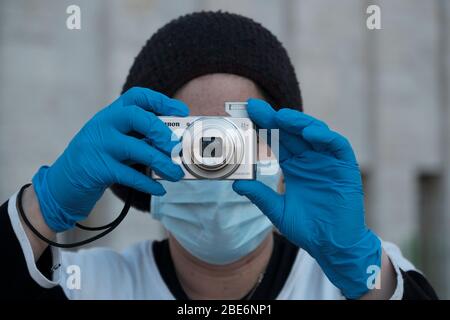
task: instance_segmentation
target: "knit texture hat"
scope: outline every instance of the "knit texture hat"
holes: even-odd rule
[[[226,73],[238,75],[250,79],[259,86],[275,109],[283,107],[303,111],[300,89],[293,66],[285,49],[275,36],[260,24],[242,15],[220,12],[199,12],[182,16],[170,22],[157,31],[147,42],[135,59],[123,88],[123,92],[134,86],[147,87],[171,96],[186,83],[195,78],[203,75],[215,73]],[[150,201],[150,195],[134,190],[133,193],[132,206],[140,210],[149,211]],[[128,188],[120,185],[113,185],[111,190],[124,201]],[[140,171],[145,173],[145,167],[141,165],[133,166]]]

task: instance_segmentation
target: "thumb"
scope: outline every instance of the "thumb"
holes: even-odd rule
[[[259,181],[253,180],[238,180],[233,183],[233,190],[240,195],[245,196],[263,212],[272,222],[277,227],[281,219],[284,208],[284,197],[276,192],[266,185]]]

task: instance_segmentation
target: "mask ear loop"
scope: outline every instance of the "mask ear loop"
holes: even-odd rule
[[[98,227],[88,227],[77,223],[76,226],[84,230],[93,231],[106,230],[90,238],[77,242],[65,244],[61,243],[58,243],[47,238],[38,232],[32,225],[24,212],[22,204],[22,199],[23,191],[32,184],[25,184],[20,190],[18,194],[16,202],[16,206],[20,215],[27,226],[38,238],[50,245],[55,247],[64,248],[72,248],[84,245],[94,241],[106,235],[114,230],[122,221],[128,213],[131,206],[132,191],[129,187],[124,206],[118,217],[113,221],[106,225]]]

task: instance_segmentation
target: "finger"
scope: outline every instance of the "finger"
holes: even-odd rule
[[[234,191],[240,195],[245,196],[253,203],[271,220],[277,228],[280,224],[284,207],[284,200],[283,196],[277,193],[269,187],[259,181],[253,180],[236,180],[232,186]]]
[[[127,91],[118,99],[122,101],[124,106],[136,105],[148,111],[154,112],[159,115],[172,116],[187,116],[189,113],[189,109],[187,105],[183,102],[179,100],[170,98],[163,94],[152,90],[147,88],[133,87]]]
[[[321,152],[327,152],[331,154],[340,160],[347,161],[356,162],[356,158],[350,143],[347,139],[338,133],[330,130],[326,128],[314,126],[311,126],[304,129],[302,133],[304,139],[310,143],[316,151]]]
[[[116,138],[117,144],[114,144],[112,155],[121,161],[128,161],[130,160],[134,163],[143,164],[150,168],[160,176],[170,181],[179,181],[184,175],[184,173],[180,166],[172,162],[171,158],[151,146],[143,140],[124,135],[121,135]]]
[[[328,128],[328,126],[323,122],[317,119],[302,112],[296,110],[290,109],[285,108],[278,111],[275,117],[276,122],[279,127],[293,134],[297,135],[301,135],[302,130],[308,126],[312,125],[322,127]]]
[[[275,119],[278,126],[282,129],[282,133],[280,136],[281,141],[292,154],[299,155],[308,150],[312,150],[312,146],[302,138],[301,134],[303,129],[309,126],[327,127],[325,123],[310,116],[305,114],[302,112],[290,109],[282,109],[277,112]]]
[[[173,148],[179,143],[179,139],[165,123],[152,113],[144,110],[137,106],[129,106],[121,110],[116,123],[118,130],[123,133],[128,133],[134,131],[138,132],[145,136],[150,142],[153,145],[167,154],[170,154]]]
[[[247,100],[247,111],[251,120],[259,127],[265,129],[274,129],[279,128],[275,120],[276,112],[268,103],[264,101],[259,99],[252,98]]]
[[[278,129],[279,127],[275,120],[276,112],[268,103],[264,101],[259,99],[252,98],[248,100],[247,109],[250,118],[259,128],[264,129]],[[278,130],[278,137],[276,132],[272,130],[266,134],[268,134],[268,141],[266,141],[270,146],[277,158],[280,162],[290,157],[290,153],[285,147],[283,142],[287,133],[282,133]]]
[[[311,145],[300,136],[290,133],[282,129],[280,130],[279,139],[281,144],[293,155],[299,155],[308,150],[312,149]]]
[[[163,186],[159,182],[155,181],[149,177],[117,161],[113,160],[110,163],[111,169],[115,174],[115,180],[114,182],[137,190],[146,193],[154,195],[161,196],[165,194],[166,192]]]

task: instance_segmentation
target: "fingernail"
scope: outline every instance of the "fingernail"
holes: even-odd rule
[[[189,108],[187,105],[187,104],[180,100],[174,99],[172,99],[173,105],[171,109],[172,112],[176,115],[182,116],[186,116],[189,115]]]
[[[183,178],[184,174],[184,172],[179,166],[175,165],[171,166],[170,167],[169,172],[166,172],[166,175],[168,180],[173,182],[178,181]]]
[[[162,196],[166,194],[166,190],[161,186],[161,189],[155,192],[153,195],[158,196]]]

